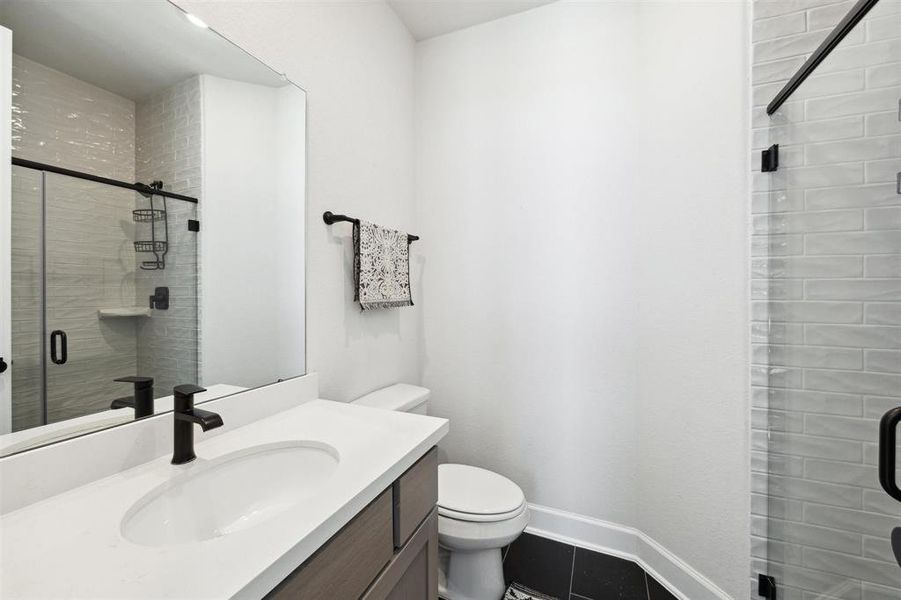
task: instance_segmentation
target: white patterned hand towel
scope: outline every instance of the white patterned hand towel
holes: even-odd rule
[[[365,310],[413,305],[410,286],[409,249],[408,237],[406,233],[382,227],[365,221],[360,220],[354,224],[353,232],[354,242],[354,266],[355,298]]]

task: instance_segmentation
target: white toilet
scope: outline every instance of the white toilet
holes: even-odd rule
[[[501,549],[517,538],[528,524],[529,515],[523,492],[514,482],[494,472],[472,466],[456,464],[441,464],[438,469],[439,485],[438,503],[439,525],[439,543],[444,551],[439,595],[450,600],[499,600],[504,594]],[[428,389],[407,384],[396,384],[368,394],[356,400],[356,404],[377,408],[427,414]]]

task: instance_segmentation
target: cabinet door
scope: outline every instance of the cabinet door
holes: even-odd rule
[[[364,600],[438,600],[438,518],[437,511],[433,510],[412,536],[406,545],[397,553],[389,564],[375,581],[364,596]]]

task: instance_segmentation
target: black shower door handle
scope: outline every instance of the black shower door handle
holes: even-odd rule
[[[879,464],[878,469],[880,482],[885,491],[896,500],[901,501],[901,489],[897,486],[896,473],[896,449],[897,427],[901,419],[901,405],[885,413],[880,421],[879,442]]]
[[[65,332],[61,330],[54,330],[50,336],[50,347],[51,359],[54,364],[61,365],[67,363],[67,337]],[[57,343],[57,338],[61,341],[58,349]]]

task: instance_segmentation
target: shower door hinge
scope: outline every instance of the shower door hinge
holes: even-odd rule
[[[769,149],[762,151],[762,164],[761,168],[762,172],[772,172],[777,171],[779,164],[779,144],[774,144]]]
[[[777,592],[776,581],[774,577],[762,574],[759,574],[758,579],[758,594],[768,600],[777,600]]]

